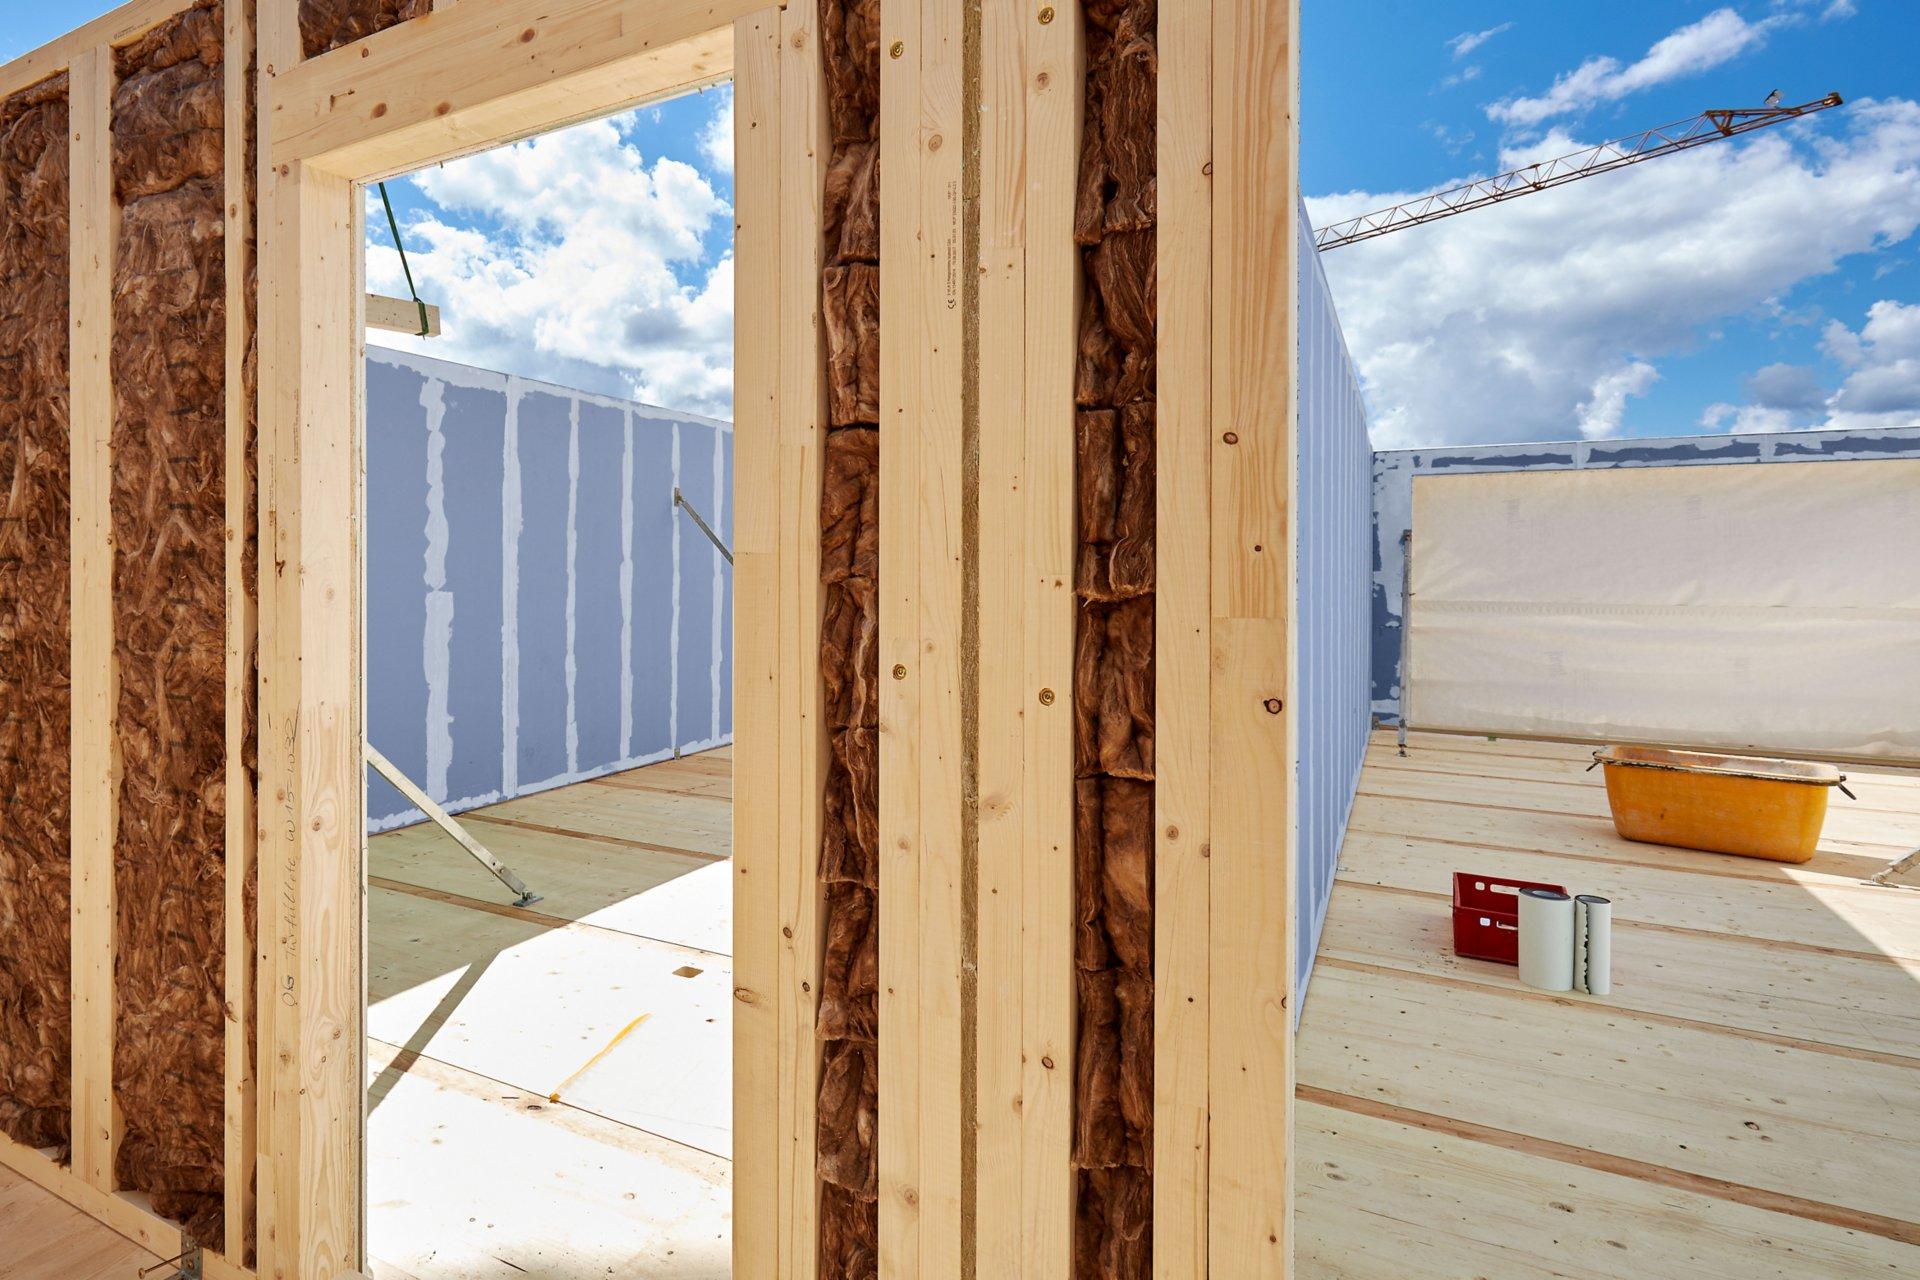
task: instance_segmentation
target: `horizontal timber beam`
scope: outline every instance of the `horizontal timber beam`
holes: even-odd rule
[[[0,1164],[161,1259],[181,1254],[182,1233],[179,1225],[161,1218],[130,1199],[95,1188],[47,1155],[0,1136]],[[255,1272],[234,1265],[216,1252],[205,1252],[202,1261],[206,1280],[253,1280]]]
[[[275,73],[276,90],[264,125],[274,166],[299,162],[360,181],[385,177],[720,81],[733,73],[733,20],[764,6],[765,0],[660,0],[644,6],[629,0],[582,0],[562,5],[549,0],[494,0],[461,4],[396,26]]]
[[[439,337],[442,332],[441,309],[436,305],[376,294],[368,293],[365,298],[366,327],[371,330],[385,331],[423,337]],[[422,325],[423,307],[425,320],[424,331]]]
[[[98,46],[116,46],[130,42],[179,13],[191,7],[195,0],[133,0],[0,67],[0,99],[69,68],[82,54]]]

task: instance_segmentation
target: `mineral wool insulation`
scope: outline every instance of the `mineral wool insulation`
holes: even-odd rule
[[[1091,0],[1086,6],[1086,106],[1075,228],[1086,278],[1076,381],[1079,545],[1076,586],[1079,603],[1075,665],[1075,869],[1079,1016],[1073,1157],[1078,1179],[1073,1275],[1079,1280],[1143,1280],[1151,1274],[1153,1115],[1153,852],[1155,553],[1155,128],[1157,64],[1155,0]]]
[[[65,1147],[69,1139],[70,1055],[69,632],[69,172],[67,81],[64,75],[0,101],[0,474],[6,481],[0,496],[0,1132],[29,1148]]]
[[[222,12],[215,0],[206,0],[118,52],[112,114],[114,188],[122,212],[113,279],[112,379],[115,403],[111,504],[114,539],[114,638],[119,680],[117,743],[122,771],[115,863],[116,910],[114,1092],[124,1125],[116,1172],[122,1189],[149,1193],[159,1214],[182,1221],[198,1240],[220,1239],[224,1177],[226,698],[226,338]]]
[[[353,42],[384,29],[426,14],[432,9],[432,0],[299,0],[299,18],[304,56],[312,57]]]
[[[878,651],[877,644],[879,481],[879,0],[818,0],[832,139],[824,201],[826,261],[822,279],[828,421],[822,505],[821,575],[824,595],[821,670],[831,743],[819,868],[824,894],[824,956],[817,1030],[823,1046],[817,1122],[821,1274],[841,1280],[869,1280],[877,1274],[878,978]]]

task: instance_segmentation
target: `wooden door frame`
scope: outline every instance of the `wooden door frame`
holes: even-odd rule
[[[260,665],[258,1210],[261,1277],[332,1280],[362,1264],[365,889],[360,184],[739,75],[736,276],[751,307],[736,314],[736,570],[735,1275],[808,1280],[817,1270],[814,1007],[821,949],[815,871],[821,808],[819,513],[824,409],[819,289],[825,93],[814,4],[739,0],[469,0],[303,62],[293,0],[261,4],[259,41]],[[937,1280],[964,1270],[967,1241],[1024,1254],[1028,1277],[1055,1274],[1064,1236],[1065,1072],[1045,1082],[986,1141],[1023,1159],[995,1162],[981,1207],[1003,1219],[1020,1166],[1051,1186],[1045,1220],[1027,1239],[995,1241],[966,1207],[982,1173],[965,1164],[973,1094],[953,1056],[967,1052],[953,995],[971,988],[961,886],[984,867],[966,835],[1013,801],[1023,829],[989,837],[987,872],[1037,878],[1015,916],[993,906],[995,956],[1023,967],[1022,981],[1058,986],[1061,825],[1072,772],[1066,751],[1064,654],[1059,597],[1064,493],[1032,494],[1035,477],[1058,489],[1071,410],[1060,375],[1074,321],[1060,294],[1073,264],[1060,239],[1080,106],[1041,91],[1078,82],[1067,27],[1044,33],[1056,10],[923,0],[883,7],[884,79],[888,179],[919,196],[883,209],[882,396],[906,429],[880,495],[891,594],[882,606],[882,838],[903,871],[917,846],[938,843],[948,864],[886,885],[882,966],[936,1012],[882,1049],[882,1241],[889,1277]],[[1163,28],[1161,113],[1160,752],[1157,1083],[1162,1186],[1156,1192],[1157,1276],[1276,1280],[1289,1274],[1298,660],[1294,616],[1298,0],[1196,0]],[[1030,538],[1010,549],[947,511],[936,537],[912,533],[905,500],[933,479],[952,488],[972,447],[988,477],[1025,476]],[[987,1085],[1034,1085],[1020,1049],[1071,1046],[1071,1010],[1055,994],[1030,1028],[1012,1001],[976,1003]],[[1027,338],[1021,411],[979,416],[980,352],[966,356],[963,319]],[[968,609],[981,636],[1045,615],[1016,679],[1009,658],[980,688],[982,653],[952,644]],[[1009,85],[1030,87],[1022,138],[997,130],[982,149],[1005,163],[986,175],[959,145],[981,103],[1012,120]],[[969,796],[967,751],[983,738],[1026,744],[1009,791]],[[972,317],[949,313],[962,229],[995,254]],[[991,542],[994,574],[970,604],[962,572]],[[976,487],[982,515],[1012,516],[1020,500]],[[1029,149],[1048,158],[1031,190],[1018,159]],[[969,181],[992,208],[989,224],[959,194]],[[942,925],[924,947],[912,912]]]
[[[304,61],[294,3],[261,4],[259,16],[260,634],[259,1275],[302,1280],[333,1280],[364,1265],[365,783],[360,749],[364,730],[362,184],[714,83],[733,73],[735,24],[768,0],[659,0],[643,9],[623,0],[494,0],[451,7]],[[765,527],[762,508],[778,498],[764,483],[737,485],[741,527]],[[762,700],[743,698],[737,713],[746,739],[763,735]],[[749,846],[738,869],[757,872]]]

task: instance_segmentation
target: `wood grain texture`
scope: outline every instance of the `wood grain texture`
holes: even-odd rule
[[[262,1276],[324,1280],[361,1262],[360,1181],[362,843],[364,828],[360,557],[358,538],[359,222],[351,183],[300,165],[273,166],[262,147],[260,197],[261,504],[261,882],[262,917],[259,1256]],[[261,112],[270,119],[281,76],[300,59],[291,10],[273,5],[260,14]]]
[[[73,807],[73,1171],[88,1187],[112,1191],[120,1130],[112,1089],[114,953],[114,845],[118,822],[117,666],[113,647],[113,562],[110,495],[113,404],[111,381],[112,267],[117,230],[110,145],[112,63],[110,50],[99,48],[82,55],[72,68],[73,106],[74,238],[72,340],[74,359],[71,513],[73,557],[72,736],[76,802]]]
[[[1156,941],[1154,1277],[1158,1280],[1204,1280],[1209,1268],[1209,1065],[1211,884],[1211,708],[1212,660],[1210,446],[1211,433],[1213,0],[1199,0],[1160,27],[1156,181],[1161,240],[1158,262],[1157,610],[1156,623]]]
[[[660,0],[638,8],[628,0],[492,0],[462,4],[367,35],[347,55],[316,57],[285,71],[277,100],[267,110],[270,158],[280,164],[304,159],[359,180],[386,177],[710,84],[732,73],[733,21],[762,7],[758,0]]]
[[[256,221],[255,0],[228,0],[223,12],[224,120],[223,152],[226,337],[225,368],[225,754],[226,758],[225,889],[225,1239],[215,1243],[229,1260],[249,1266],[255,1247],[254,1205],[258,1139],[255,1079],[259,1022],[254,980],[258,933],[258,529],[257,228]]]
[[[1293,621],[1296,392],[1298,5],[1216,0],[1213,9],[1213,262],[1210,502],[1212,538],[1211,912],[1209,1234],[1210,1274],[1220,1280],[1286,1277],[1291,1269],[1293,1024],[1298,696]]]
[[[830,140],[822,10],[814,4],[789,4],[781,16],[779,134],[779,358],[778,469],[780,496],[780,724],[782,823],[779,863],[779,1068],[780,1074],[779,1275],[812,1278],[820,1267],[828,1221],[817,1153],[823,1053],[820,1035],[826,938],[822,859],[828,821],[827,786],[834,739],[825,709],[824,577],[828,574],[825,525],[829,424],[822,281],[826,265],[824,199]],[[838,1224],[853,1216],[845,1200],[838,1203]],[[843,553],[851,553],[857,538],[842,543]],[[847,1256],[863,1256],[857,1242]]]
[[[1764,879],[1720,875],[1703,855],[1617,841],[1620,860],[1595,851],[1594,820],[1573,800],[1557,813],[1501,805],[1504,788],[1524,799],[1544,764],[1584,760],[1579,746],[1500,751],[1500,744],[1418,735],[1406,758],[1375,752],[1362,786],[1377,793],[1412,775],[1453,780],[1463,803],[1374,804],[1367,831],[1348,836],[1301,1035],[1300,1248],[1304,1276],[1452,1277],[1467,1268],[1504,1275],[1845,1276],[1901,1273],[1920,1256],[1920,1221],[1894,1167],[1920,1137],[1908,1111],[1883,1105],[1920,1080],[1911,992],[1917,963],[1883,951],[1920,934],[1920,899],[1819,873]],[[1613,898],[1617,907],[1615,990],[1606,999],[1544,993],[1520,985],[1511,967],[1453,956],[1445,895],[1454,869],[1544,880]],[[1920,794],[1869,772],[1856,780],[1890,821],[1920,824]],[[1862,923],[1853,948],[1803,949],[1847,918]],[[1575,798],[1600,782],[1552,782]],[[1418,1248],[1395,1220],[1422,1223]],[[1525,829],[1502,840],[1500,823]]]
[[[891,1280],[915,1280],[922,1275],[920,1025],[925,1014],[918,977],[922,961],[919,914],[922,847],[918,821],[924,732],[921,689],[918,532],[922,509],[912,486],[924,447],[918,414],[922,396],[920,336],[907,322],[919,295],[922,272],[910,268],[882,272],[879,394],[886,470],[880,489],[880,536],[889,551],[878,609],[881,652],[879,818],[881,888],[880,963],[888,978],[880,987],[879,1015],[886,1032],[879,1043],[880,1099],[886,1121],[879,1130],[879,1268]],[[921,141],[918,128],[895,126],[879,133],[880,169],[900,196],[883,206],[879,227],[882,259],[916,264],[922,255],[917,214]],[[884,119],[898,122],[919,119],[924,5],[911,2],[880,5],[880,42],[887,52],[881,68],[879,105]]]
[[[1024,657],[1017,709],[1026,731],[1020,801],[1023,816],[1020,878],[1022,939],[1020,1112],[1023,1126],[1021,1275],[1034,1278],[1066,1275],[1071,1265],[1075,1180],[1071,1159],[1076,1021],[1073,916],[1073,792],[1061,783],[1072,775],[1075,716],[1073,690],[1076,528],[1074,489],[1074,353],[1084,285],[1072,230],[1083,124],[1085,84],[1083,24],[1070,18],[1043,24],[1030,6],[1012,5],[1022,29],[1025,156],[1024,379],[1025,448],[1022,475],[1025,545],[1023,566]],[[982,355],[983,390],[1001,376]],[[983,1156],[983,1177],[996,1172]],[[983,570],[993,565],[983,545]]]
[[[783,539],[779,425],[782,310],[770,304],[759,282],[780,278],[782,153],[780,139],[782,69],[780,12],[770,8],[735,23],[736,324],[735,333],[736,566],[735,571],[735,797],[733,843],[734,1064],[733,1275],[778,1275],[783,1213],[780,1200],[782,1063],[780,1057],[780,888],[785,840],[781,789],[781,671]]]

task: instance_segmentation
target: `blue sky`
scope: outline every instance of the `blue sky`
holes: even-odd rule
[[[1851,105],[1807,120],[1332,252],[1323,258],[1348,337],[1360,363],[1377,439],[1387,445],[1920,421],[1920,257],[1913,232],[1920,210],[1920,11],[1914,0],[1668,0],[1664,3],[1336,3],[1307,1],[1303,16],[1303,187],[1317,223],[1357,214],[1424,192],[1719,107],[1757,106],[1776,87],[1790,103],[1840,91]]]
[[[1755,105],[1773,88],[1798,102],[1838,89],[1850,104],[1807,121],[1341,250],[1324,258],[1381,446],[1920,422],[1920,4],[1913,0],[1620,0],[1604,4],[1304,0],[1303,186],[1318,223],[1716,107]],[[731,314],[729,94],[724,88],[390,184],[423,292],[446,308],[448,335],[420,349],[462,360],[709,412],[728,412]],[[108,7],[0,1],[0,59],[17,54]],[[404,290],[376,200],[369,212],[369,282],[386,293]]]

